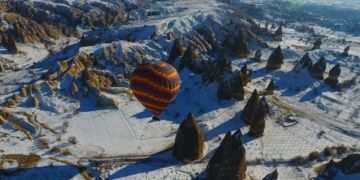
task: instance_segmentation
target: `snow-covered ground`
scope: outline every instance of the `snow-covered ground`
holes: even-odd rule
[[[11,154],[27,154],[34,153],[42,157],[41,161],[34,167],[12,176],[3,178],[27,179],[41,175],[46,179],[59,175],[60,179],[81,179],[86,178],[80,167],[86,167],[89,174],[94,177],[114,179],[185,179],[202,178],[208,161],[227,131],[242,130],[246,152],[246,159],[249,163],[247,174],[247,179],[261,179],[276,168],[279,173],[279,179],[309,179],[317,176],[315,170],[317,163],[308,163],[299,167],[290,163],[291,159],[297,156],[305,156],[314,151],[322,151],[325,147],[343,145],[357,149],[360,141],[360,81],[358,77],[355,86],[340,92],[333,90],[322,81],[310,77],[308,73],[296,73],[292,70],[297,62],[311,46],[316,37],[311,34],[296,32],[293,27],[305,22],[294,22],[283,27],[284,36],[282,42],[275,42],[268,38],[264,38],[270,47],[262,49],[263,59],[262,63],[256,63],[247,58],[230,57],[234,69],[239,69],[245,64],[253,70],[251,83],[246,87],[246,98],[242,101],[219,101],[216,96],[217,82],[204,87],[200,75],[194,74],[185,69],[181,73],[181,89],[176,99],[162,115],[160,121],[153,121],[150,114],[137,100],[125,95],[117,95],[115,99],[120,102],[119,109],[98,107],[94,96],[73,98],[69,95],[70,77],[63,77],[62,83],[58,88],[59,94],[52,96],[48,89],[42,86],[40,108],[32,108],[30,96],[23,99],[19,107],[6,109],[17,117],[0,125],[0,155]],[[0,58],[16,66],[21,70],[0,72],[0,100],[3,101],[21,88],[22,84],[43,83],[41,76],[49,67],[56,66],[58,61],[71,58],[79,52],[92,53],[110,44],[116,45],[119,51],[125,52],[137,47],[145,49],[147,58],[158,60],[167,58],[172,42],[162,36],[155,42],[150,37],[155,32],[163,35],[171,32],[180,37],[200,27],[211,27],[218,36],[230,19],[228,5],[214,0],[189,0],[179,1],[169,0],[149,4],[148,11],[161,11],[160,15],[147,17],[141,10],[131,12],[135,19],[125,25],[111,26],[102,34],[100,43],[93,46],[79,48],[76,44],[77,38],[71,39],[67,45],[63,39],[53,46],[53,51],[62,53],[51,54],[40,44],[19,44],[20,53],[16,55],[8,54],[5,49],[0,49]],[[323,55],[327,61],[327,73],[337,63],[341,64],[342,71],[338,81],[342,82],[358,76],[360,72],[360,37],[343,31],[336,31],[329,26],[322,26],[323,22],[308,22],[318,35],[322,35],[323,44],[321,49],[308,52],[315,62]],[[174,142],[176,132],[179,125],[189,112],[194,113],[205,135],[206,145],[204,158],[191,164],[183,164],[172,157],[171,147]],[[253,90],[264,91],[271,78],[276,82],[276,94],[268,99],[272,106],[273,114],[266,119],[265,135],[256,139],[247,135],[248,129],[240,119],[240,114]],[[266,60],[278,45],[282,47],[284,54],[284,64],[280,70],[269,72],[265,70]],[[359,12],[360,2],[354,1],[332,1],[333,8],[350,8]],[[283,127],[278,121],[290,114],[297,116],[299,123],[290,127]],[[329,1],[300,1],[298,2],[330,6]],[[350,45],[349,57],[338,56],[347,45]],[[265,21],[257,17],[251,17],[264,28]],[[259,46],[251,42],[252,57]],[[18,165],[9,163],[3,169],[12,169]],[[264,1],[240,1],[250,3],[261,3]],[[75,137],[76,143],[70,142]],[[120,71],[114,67],[113,72]],[[355,177],[342,177],[338,179]]]

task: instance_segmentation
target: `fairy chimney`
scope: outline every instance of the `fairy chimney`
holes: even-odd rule
[[[280,46],[278,46],[273,52],[270,56],[268,60],[266,68],[269,70],[273,70],[280,69],[283,63],[283,54]]]
[[[329,74],[328,78],[325,79],[325,83],[329,85],[331,88],[336,89],[338,86],[338,78],[341,72],[341,69],[340,64],[336,64],[329,72]]]
[[[310,73],[312,77],[323,80],[324,79],[323,75],[326,69],[326,61],[325,57],[321,57],[321,59],[313,65],[313,66]]]
[[[257,90],[255,89],[252,94],[250,98],[244,108],[241,114],[241,118],[246,125],[250,125],[256,114],[256,112],[260,105],[259,96]]]
[[[262,103],[256,111],[254,118],[251,123],[250,126],[249,131],[249,135],[252,136],[258,137],[263,135],[265,128],[265,122],[266,110],[263,104],[262,106]]]
[[[193,45],[189,45],[184,54],[181,60],[178,68],[179,72],[181,72],[185,67],[192,68],[190,67],[194,64],[197,57],[195,53],[195,49],[191,46]]]
[[[349,53],[348,53],[350,49],[350,46],[347,46],[344,50],[342,54],[341,55],[345,57],[348,57],[349,55]]]
[[[176,59],[178,57],[183,55],[183,52],[182,43],[180,39],[177,39],[175,40],[169,55],[168,60],[167,60],[169,64],[172,64]]]
[[[279,28],[275,31],[274,36],[274,40],[277,41],[282,41],[283,34],[282,27],[283,26],[279,26]]]
[[[238,130],[233,134],[231,136],[231,131],[227,132],[224,138],[215,152],[213,156],[210,160],[206,168],[206,180],[222,180],[226,179],[233,180],[242,180],[246,178],[246,171],[247,167],[246,162],[246,152],[241,139],[242,138],[242,134],[240,130]]]
[[[321,38],[318,38],[314,43],[312,50],[313,48],[313,50],[318,49],[320,49],[322,44],[322,42]]]
[[[255,54],[254,59],[253,57],[254,61],[259,62],[261,61],[261,58],[262,54],[260,49],[256,51]]]
[[[173,155],[178,159],[185,162],[191,162],[195,160],[199,159],[203,157],[204,149],[204,135],[200,127],[199,126],[197,121],[192,113],[190,112],[187,116],[187,118],[181,123],[179,127],[176,135],[174,148],[173,151]]]
[[[274,82],[275,81],[271,80],[266,89],[266,90],[265,94],[268,95],[273,95],[275,87]]]
[[[238,35],[238,36],[235,41],[235,45],[233,53],[237,56],[241,58],[246,58],[250,52],[248,46],[248,41],[247,32],[243,30],[241,30]]]
[[[300,59],[300,60],[295,66],[295,72],[300,72],[304,69],[305,69],[309,72],[311,71],[313,64],[313,62],[308,52]]]

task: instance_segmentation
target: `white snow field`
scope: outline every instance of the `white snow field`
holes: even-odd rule
[[[284,37],[281,43],[266,37],[261,37],[270,47],[261,49],[263,61],[257,64],[249,58],[230,57],[233,69],[240,69],[245,63],[252,71],[252,80],[245,88],[246,96],[244,101],[227,100],[219,101],[216,95],[218,84],[214,82],[206,86],[202,84],[201,76],[186,69],[181,72],[181,89],[176,99],[161,116],[161,121],[152,121],[152,116],[136,99],[124,94],[114,96],[119,103],[118,108],[106,108],[97,106],[95,95],[72,97],[69,91],[73,79],[67,76],[62,77],[61,83],[57,88],[58,94],[53,96],[50,91],[42,85],[40,94],[41,100],[39,108],[33,108],[30,97],[22,99],[18,107],[9,108],[1,107],[1,110],[12,112],[13,116],[6,121],[1,120],[0,131],[0,155],[4,160],[6,154],[36,154],[41,158],[34,167],[20,171],[9,176],[0,174],[0,179],[86,179],[91,178],[100,179],[202,179],[207,164],[226,132],[241,129],[248,163],[247,172],[247,179],[261,179],[276,168],[279,174],[278,179],[310,179],[318,177],[315,169],[331,159],[323,156],[321,162],[306,162],[301,165],[295,165],[290,161],[297,156],[307,157],[310,152],[321,151],[326,147],[345,145],[353,152],[359,152],[360,132],[360,53],[360,32],[349,32],[335,28],[330,24],[325,26],[323,22],[308,22],[304,21],[292,22],[283,27]],[[160,15],[146,16],[143,10],[133,10],[130,14],[134,19],[123,25],[116,25],[105,28],[98,44],[81,48],[76,44],[81,38],[60,39],[52,47],[55,52],[62,52],[51,57],[41,44],[18,44],[21,54],[14,55],[7,53],[5,49],[0,49],[0,61],[19,68],[21,70],[0,72],[0,101],[4,102],[7,98],[19,91],[23,84],[44,84],[42,74],[62,60],[69,59],[80,53],[94,53],[109,45],[117,46],[117,52],[130,52],[134,49],[141,48],[145,51],[147,59],[166,60],[173,42],[165,37],[170,31],[180,38],[200,27],[211,27],[218,39],[224,39],[221,35],[224,28],[228,28],[229,19],[237,20],[246,27],[249,23],[241,18],[235,17],[227,1],[205,0],[165,0],[147,4],[147,11],[160,11]],[[316,39],[313,35],[295,31],[294,26],[303,24],[308,25],[321,35],[323,44],[320,49],[308,52],[315,62],[323,56],[327,59],[327,73],[338,62],[341,66],[340,83],[355,77],[356,85],[341,91],[333,90],[322,81],[314,79],[306,72],[297,73],[293,71],[294,66]],[[179,125],[189,112],[194,113],[205,135],[205,155],[202,159],[189,164],[184,164],[173,158],[171,149]],[[248,128],[240,119],[240,115],[253,90],[264,91],[271,79],[275,80],[276,88],[275,95],[268,97],[272,112],[266,119],[266,126],[264,136],[255,138],[248,135]],[[359,13],[354,19],[360,19],[360,1],[335,1],[330,4],[326,1],[307,1],[302,3],[324,6],[342,10],[348,8]],[[282,48],[284,55],[284,63],[280,70],[269,72],[265,69],[267,58],[279,44]],[[0,165],[5,171],[10,172],[22,167],[14,160],[10,160]],[[240,1],[229,1],[241,9],[241,3],[255,4],[267,8],[269,1]],[[297,117],[298,123],[289,127],[282,126],[281,121],[289,114]],[[340,173],[335,179],[360,179],[358,174],[349,176]],[[257,16],[249,16],[263,28],[266,21]],[[349,57],[338,56],[348,44],[350,46]],[[249,45],[253,56],[259,45],[251,41]],[[277,22],[277,17],[267,9],[265,16]],[[154,32],[161,35],[156,42],[150,38]],[[332,157],[338,159],[345,157],[346,153]],[[109,69],[115,74],[119,72],[119,68]],[[203,55],[199,57],[205,59],[211,55]],[[72,0],[64,0],[70,3],[77,2]],[[85,34],[89,29],[81,29]],[[329,14],[323,13],[324,19]]]

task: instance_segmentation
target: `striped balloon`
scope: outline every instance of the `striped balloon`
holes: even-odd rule
[[[178,73],[174,67],[167,63],[160,61],[159,62],[143,64],[139,65],[134,71],[130,79],[131,90],[132,90],[135,96],[143,105],[146,108],[154,115],[156,119],[159,119],[160,115],[176,97],[176,95],[180,87],[180,78]]]

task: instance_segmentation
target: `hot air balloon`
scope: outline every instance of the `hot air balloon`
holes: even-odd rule
[[[167,63],[160,61],[157,62],[142,64],[137,67],[130,78],[130,83],[131,89],[136,98],[142,103],[142,105],[154,115],[153,119],[160,120],[160,115],[176,97],[176,95],[180,87],[180,78],[178,73],[174,67]]]

